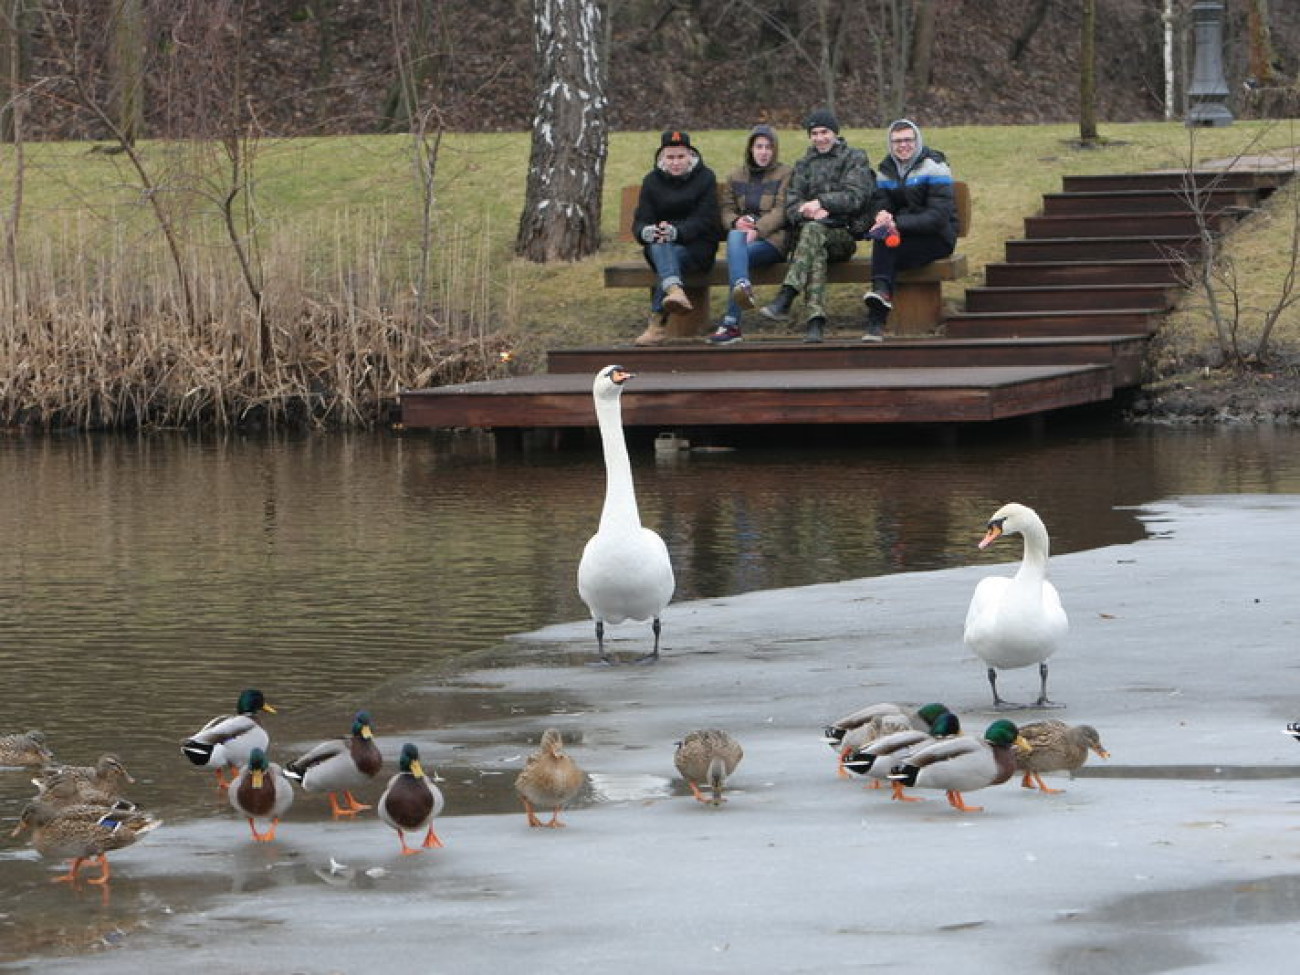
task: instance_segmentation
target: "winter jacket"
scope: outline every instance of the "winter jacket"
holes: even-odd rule
[[[903,237],[913,234],[938,236],[950,247],[955,247],[957,236],[957,215],[951,170],[942,152],[924,145],[919,128],[907,120],[899,120],[915,132],[917,149],[905,169],[894,155],[887,155],[880,165],[876,193],[871,208],[873,213],[883,209],[893,214],[896,226]],[[900,123],[895,121],[890,128],[895,129]]]
[[[831,216],[825,221],[833,226],[852,228],[866,219],[875,188],[875,180],[865,151],[851,147],[840,137],[826,153],[819,153],[814,146],[796,163],[787,194],[786,212],[791,225],[797,228],[807,221],[798,211],[805,202],[818,199]]]
[[[688,250],[687,264],[691,269],[708,270],[714,265],[719,240],[722,236],[718,205],[717,181],[714,172],[707,167],[698,151],[692,149],[692,165],[682,177],[673,177],[659,166],[659,155],[662,150],[656,151],[656,165],[643,179],[633,221],[633,235],[639,241],[644,227],[665,221],[677,228],[675,242]]]
[[[779,161],[779,145],[775,132],[767,125],[758,125],[752,130],[746,144],[744,163],[719,184],[719,203],[724,234],[734,228],[738,219],[746,214],[757,217],[755,228],[759,239],[766,241],[785,255],[789,241],[788,225],[785,207],[787,192],[793,169]],[[752,156],[753,141],[760,136],[768,136],[774,147],[772,160],[766,168],[759,167]]]

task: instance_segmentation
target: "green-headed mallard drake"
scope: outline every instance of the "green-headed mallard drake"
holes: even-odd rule
[[[253,840],[257,842],[269,842],[274,840],[279,821],[291,806],[294,798],[293,788],[280,765],[270,762],[265,751],[260,748],[253,748],[248,763],[231,781],[227,793],[229,802],[235,811],[247,818]],[[259,833],[256,820],[270,820],[270,829]]]
[[[131,845],[140,837],[161,825],[161,820],[139,810],[129,803],[108,806],[83,804],[59,808],[38,799],[28,803],[12,835],[17,835],[25,830],[31,830],[31,844],[42,857],[72,859],[69,871],[55,881],[75,883],[79,878],[80,867],[86,860],[95,859],[100,863],[100,875],[86,882],[93,884],[106,884],[110,878],[110,869],[106,853]]]
[[[1049,788],[1040,777],[1042,772],[1071,771],[1084,766],[1090,750],[1102,758],[1109,758],[1109,754],[1102,745],[1098,732],[1090,725],[1070,725],[1058,720],[1045,720],[1019,726],[1020,733],[1031,749],[1028,753],[1017,753],[1017,768],[1024,773],[1021,784],[1026,789],[1036,787],[1046,793],[1059,793],[1063,790]]]
[[[246,765],[253,748],[268,749],[269,735],[259,722],[261,713],[275,713],[275,709],[266,701],[261,691],[247,688],[239,696],[235,714],[214,717],[199,731],[182,743],[181,750],[195,766],[215,768],[219,787],[228,785],[223,772],[228,767],[233,771]]]
[[[977,547],[984,549],[1002,536],[1020,533],[1024,539],[1022,561],[1015,577],[991,576],[979,581],[969,605],[964,628],[964,643],[987,664],[987,676],[997,708],[1021,707],[1003,700],[998,693],[996,670],[1039,665],[1040,694],[1035,707],[1058,706],[1047,697],[1048,659],[1060,646],[1068,633],[1068,619],[1056,589],[1047,578],[1049,538],[1045,525],[1034,510],[1022,504],[1010,503],[997,510],[987,524],[987,532]]]
[[[844,738],[849,732],[869,725],[874,721],[880,727],[880,720],[888,716],[901,717],[913,728],[919,731],[928,731],[935,718],[949,709],[941,703],[931,703],[915,707],[888,702],[878,702],[853,711],[827,725],[823,731],[824,738],[837,752],[842,751]],[[860,748],[868,742],[862,741],[857,743]]]
[[[59,806],[77,803],[110,805],[125,795],[126,786],[135,782],[118,756],[104,753],[93,766],[74,766],[60,765],[46,766],[32,781],[42,798],[50,793],[50,800]],[[51,788],[60,783],[61,788]]]
[[[405,743],[399,757],[399,772],[391,777],[378,803],[378,814],[383,821],[397,832],[403,855],[417,854],[424,848],[442,847],[443,843],[434,830],[434,820],[443,810],[444,798],[440,789],[426,774],[420,761],[418,747],[412,743]],[[426,828],[426,833],[420,848],[408,847],[404,832]]]
[[[727,732],[717,729],[704,729],[691,732],[677,743],[674,758],[675,767],[685,780],[698,801],[718,806],[725,801],[722,792],[726,780],[732,774],[743,757],[743,750],[739,743]],[[706,782],[710,790],[710,796],[703,795],[698,786]]]
[[[0,735],[0,766],[29,767],[37,767],[54,762],[54,756],[47,744],[47,736],[39,730],[30,730],[24,733]]]
[[[929,733],[910,728],[880,737],[845,758],[842,765],[848,771],[869,777],[871,788],[879,788],[882,782],[889,780],[892,770],[913,755],[937,741],[961,735],[960,721],[954,713],[946,711],[936,717]],[[891,781],[892,790],[891,799],[903,801],[920,801],[919,797],[907,796],[903,781]]]
[[[560,811],[578,795],[586,781],[586,773],[564,752],[562,735],[552,727],[543,733],[538,749],[528,760],[516,779],[515,786],[525,808],[529,827],[562,827],[566,825],[559,820]],[[552,809],[553,815],[545,824],[537,818],[534,810],[539,807]]]
[[[333,818],[350,817],[372,806],[360,802],[351,791],[368,784],[378,775],[383,763],[382,755],[374,738],[373,725],[369,713],[361,710],[355,715],[350,736],[323,742],[285,766],[285,774],[290,778],[299,781],[307,792],[327,792]],[[340,805],[337,796],[341,793],[347,805]]]
[[[962,793],[1004,783],[1016,772],[1015,749],[1027,750],[1028,746],[1013,722],[1003,719],[989,724],[982,739],[961,736],[938,741],[909,756],[891,771],[889,778],[910,787],[945,790],[950,805],[959,810],[969,812],[980,811],[983,807],[965,805]]]

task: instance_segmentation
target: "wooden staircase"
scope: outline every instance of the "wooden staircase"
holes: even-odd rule
[[[615,362],[643,375],[623,404],[626,425],[662,428],[797,424],[964,423],[995,420],[1104,401],[1141,382],[1146,344],[1178,297],[1184,262],[1200,253],[1205,232],[1221,235],[1294,174],[1290,171],[1234,170],[1064,177],[1062,192],[1044,194],[1042,212],[1025,218],[1024,237],[1005,242],[1005,260],[986,266],[984,285],[967,289],[963,311],[945,320],[942,337],[893,339],[878,345],[852,340],[812,345],[763,338],[717,349],[697,340],[647,348],[625,346],[550,350],[546,374],[402,393],[402,421],[406,427],[488,427],[499,431],[546,427],[595,427],[589,384],[597,369]]]

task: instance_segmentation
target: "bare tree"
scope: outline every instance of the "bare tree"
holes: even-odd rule
[[[1220,228],[1222,217],[1213,207],[1208,192],[1220,183],[1195,172],[1197,128],[1189,127],[1188,163],[1184,181],[1184,194],[1196,219],[1199,246],[1192,256],[1181,259],[1183,283],[1204,301],[1215,330],[1221,363],[1236,370],[1268,363],[1273,332],[1286,312],[1300,303],[1300,194],[1294,186],[1274,194],[1274,200],[1282,200],[1273,211],[1273,218],[1285,222],[1289,236],[1283,255],[1283,267],[1260,314],[1260,322],[1252,345],[1248,345],[1244,321],[1247,311],[1241,278],[1227,248]],[[1245,157],[1258,151],[1272,133],[1272,126],[1255,131],[1224,169],[1228,172]]]
[[[393,42],[400,95],[396,100],[412,138],[413,166],[420,192],[421,210],[419,241],[419,259],[414,286],[416,301],[415,318],[421,323],[429,312],[434,241],[434,209],[436,201],[436,173],[444,126],[441,114],[435,105],[423,106],[422,100],[432,58],[430,39],[434,22],[433,11],[427,0],[415,0],[413,10],[407,10],[407,0],[393,0],[392,9]]]
[[[145,49],[147,30],[143,0],[113,0],[109,18],[111,89],[109,111],[115,122],[116,130],[124,141],[133,144],[144,132]]]
[[[931,82],[933,49],[937,27],[938,5],[934,0],[917,0],[915,10],[910,64],[911,84],[914,89],[921,90],[927,89]]]
[[[526,195],[515,246],[516,254],[536,262],[577,259],[595,252],[600,246],[601,197],[608,146],[604,68],[600,59],[601,11],[597,0],[534,0],[534,43],[536,59],[537,108],[534,119]]]
[[[1096,0],[1082,0],[1081,37],[1079,75],[1079,131],[1081,144],[1086,146],[1095,144],[1098,140],[1096,100],[1096,68],[1095,45],[1096,23]]]
[[[1248,0],[1247,11],[1248,70],[1251,77],[1261,88],[1277,84],[1276,55],[1273,46],[1270,25],[1269,0]]]
[[[32,9],[26,0],[0,0],[0,85],[2,89],[0,112],[0,141],[16,142],[17,114],[20,110],[20,99],[24,85],[30,74]]]
[[[914,7],[911,0],[871,0],[868,4],[868,32],[877,61],[877,75],[878,111],[885,121],[906,115],[909,55],[913,48]]]
[[[1021,29],[1013,41],[1008,53],[1008,60],[1013,63],[1018,62],[1027,50],[1030,43],[1045,19],[1053,0],[1034,0],[1034,5],[1029,14],[1023,22]]]

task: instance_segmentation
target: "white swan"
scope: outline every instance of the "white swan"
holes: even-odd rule
[[[605,497],[598,530],[586,544],[577,571],[578,592],[593,616],[600,657],[605,664],[614,662],[604,649],[604,624],[617,624],[627,620],[652,620],[654,650],[637,662],[652,662],[658,659],[661,627],[660,616],[674,593],[675,581],[667,546],[657,533],[641,525],[622,424],[620,400],[623,383],[635,375],[613,364],[600,370],[593,383],[593,396],[602,442],[607,477]]]
[[[993,576],[982,579],[975,589],[965,620],[964,643],[988,665],[987,673],[996,707],[1015,707],[998,695],[996,670],[1039,665],[1041,688],[1036,707],[1054,706],[1047,696],[1048,658],[1057,650],[1068,631],[1068,619],[1056,589],[1046,577],[1049,551],[1049,536],[1043,522],[1034,510],[1022,504],[1009,503],[998,510],[989,521],[987,533],[978,546],[984,549],[1003,535],[1020,533],[1025,541],[1022,562],[1014,577]]]

